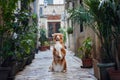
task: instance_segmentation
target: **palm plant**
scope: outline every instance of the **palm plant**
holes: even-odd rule
[[[118,49],[117,45],[120,35],[120,24],[119,26],[120,20],[120,15],[119,17],[120,11],[120,6],[117,0],[116,1],[114,0],[103,0],[100,2],[97,0],[85,0],[85,2],[89,8],[90,13],[94,16],[94,20],[96,21],[98,26],[91,26],[91,27],[97,34],[100,39],[102,46],[101,51],[103,51],[103,53],[101,52],[103,56],[102,55],[102,60],[104,56],[104,58],[107,58],[112,61],[116,61],[114,62],[119,64],[118,58],[118,54],[117,50],[118,52],[117,48]],[[116,60],[113,59],[117,58],[116,59]],[[116,57],[113,57],[114,56]]]
[[[68,9],[68,13],[70,13],[70,17],[69,18],[73,20],[75,22],[79,23],[79,24],[83,22],[87,22],[90,21],[90,20],[92,17],[89,13],[87,9],[85,9],[85,7],[81,5],[76,8],[74,9]]]
[[[100,5],[99,1],[95,0],[90,0],[92,1],[86,0],[86,4],[90,7],[90,10],[89,10],[92,15],[94,16],[94,20],[97,22],[97,26],[91,26],[91,27],[97,34],[100,40],[102,46],[101,49],[102,52],[100,52],[104,54],[101,54],[102,58],[102,62],[106,61],[109,62],[107,61],[112,60],[113,61],[112,52],[111,49],[112,51],[111,46],[112,44],[111,43],[112,41],[111,40],[112,36],[111,38],[112,34],[112,26],[110,26],[110,22],[111,22],[110,16],[113,15],[111,11],[110,6],[106,6],[102,8],[99,8],[98,10],[99,3]],[[109,14],[110,13],[112,14]],[[108,60],[105,60],[106,59]]]

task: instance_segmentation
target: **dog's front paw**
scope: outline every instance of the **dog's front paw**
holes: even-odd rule
[[[64,73],[65,73],[68,71],[66,70],[61,71]]]
[[[52,67],[50,65],[48,72],[52,72]]]
[[[49,69],[48,72],[53,72],[53,71]]]

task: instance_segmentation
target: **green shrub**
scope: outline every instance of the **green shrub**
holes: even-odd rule
[[[67,29],[67,33],[70,34],[74,33],[73,32],[73,27],[68,27]]]

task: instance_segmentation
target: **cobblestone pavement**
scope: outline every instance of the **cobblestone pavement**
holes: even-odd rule
[[[93,73],[92,69],[85,69],[79,67],[83,64],[81,64],[81,60],[74,56],[74,55],[71,51],[67,51],[66,59],[67,61],[67,67],[68,65],[67,71],[66,73],[58,72],[48,72],[49,70],[49,66],[51,65],[52,61],[52,49],[50,50],[48,50],[44,52],[39,51],[38,55],[37,53],[35,57],[35,58],[31,64],[25,67],[25,69],[17,74],[15,78],[15,80],[96,80],[94,76],[93,77]]]

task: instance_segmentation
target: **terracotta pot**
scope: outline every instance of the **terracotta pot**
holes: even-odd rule
[[[46,48],[50,50],[50,46],[46,46]]]
[[[84,68],[91,68],[93,64],[91,63],[93,63],[92,58],[84,58],[86,59],[82,59],[82,63],[84,65],[80,67]]]
[[[117,70],[116,70],[112,67],[113,68],[109,68],[107,69],[110,79],[111,80],[120,80],[120,68]]]
[[[41,46],[39,47],[40,51],[46,51],[47,49],[47,47],[45,46]]]

